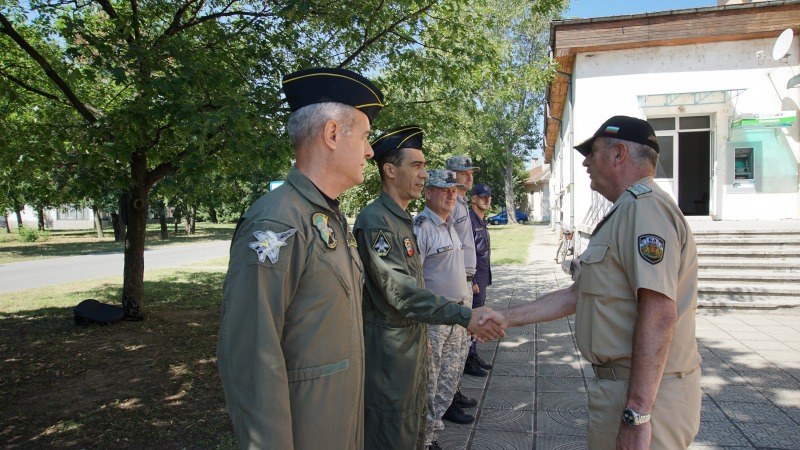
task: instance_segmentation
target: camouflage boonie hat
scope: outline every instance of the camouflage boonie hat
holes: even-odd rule
[[[448,188],[455,187],[466,188],[466,186],[462,184],[458,184],[456,181],[456,173],[450,170],[428,170],[429,177],[425,183],[425,187],[431,187]]]
[[[480,170],[480,168],[473,165],[472,159],[468,156],[464,155],[460,155],[451,157],[446,160],[446,169],[455,171]]]

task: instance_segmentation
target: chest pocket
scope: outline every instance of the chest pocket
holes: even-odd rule
[[[608,261],[604,261],[609,253],[609,244],[599,244],[597,245],[591,245],[580,255],[580,288],[583,293],[598,296],[607,296],[609,293]]]

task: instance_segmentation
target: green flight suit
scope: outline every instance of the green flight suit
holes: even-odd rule
[[[224,286],[221,325],[217,349],[218,365],[228,408],[240,448],[299,449],[317,450],[324,448],[361,450],[363,446],[363,418],[364,354],[361,305],[363,282],[363,270],[344,216],[337,216],[311,181],[294,167],[285,184],[257,200],[242,217],[231,244],[229,267]]]
[[[436,295],[424,288],[423,272],[413,231],[411,216],[383,191],[380,196],[359,214],[354,227],[359,253],[365,266],[366,278],[363,307],[366,366],[365,395],[365,449],[411,449],[424,447],[424,423],[427,398],[427,323],[468,325],[472,312],[470,306],[462,306],[444,297]]]

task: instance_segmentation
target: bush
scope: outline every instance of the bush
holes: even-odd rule
[[[46,241],[49,237],[49,233],[45,231],[41,231],[37,229],[33,228],[21,227],[18,231],[19,235],[19,239],[21,242],[25,242]]]

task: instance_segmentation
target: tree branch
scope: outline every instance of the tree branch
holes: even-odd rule
[[[80,101],[66,81],[58,74],[44,57],[14,29],[12,25],[5,15],[0,12],[0,23],[2,27],[0,31],[6,34],[42,68],[45,73],[58,87],[66,96],[70,105],[89,123],[94,123],[98,120],[96,116],[87,105]]]
[[[106,14],[112,19],[118,19],[119,15],[118,14],[114,8],[108,0],[96,0]]]
[[[338,68],[342,68],[346,66],[354,60],[359,55],[375,42],[405,22],[420,15],[430,9],[436,2],[432,2],[427,5],[408,15],[402,17],[371,38],[367,39],[348,57],[338,65]]]
[[[0,70],[0,75],[8,79],[22,88],[28,91],[42,96],[49,99],[62,103],[67,103],[64,100],[57,96],[44,91],[39,89],[8,73],[3,70]]]

